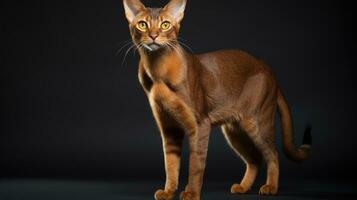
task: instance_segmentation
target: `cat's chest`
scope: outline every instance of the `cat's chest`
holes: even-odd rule
[[[169,90],[176,93],[182,93],[185,87],[185,83],[184,72],[180,69],[176,67],[174,68],[158,68],[160,67],[152,68],[148,68],[143,65],[140,65],[139,72],[139,80],[142,86],[145,90],[146,92],[150,94],[152,90],[152,88],[157,86],[160,85],[163,87],[165,87]]]
[[[148,97],[151,104],[151,105],[155,105],[164,106],[164,110],[168,109],[169,110],[175,109],[177,106],[177,102],[183,103],[186,105],[190,105],[190,101],[191,102],[189,97],[187,88],[182,84],[177,85],[173,85],[167,82],[157,81],[158,82],[153,82],[152,86],[148,92]]]
[[[168,96],[164,95],[163,99],[164,98],[168,98],[171,96],[175,96],[181,99],[188,99],[188,92],[187,87],[186,80],[183,74],[182,70],[170,70],[161,70],[147,71],[145,70],[140,81],[142,85],[146,90],[148,92],[148,96],[154,97],[156,96],[160,96],[164,94],[172,94]]]
[[[186,67],[183,65],[179,63],[174,63],[166,62],[159,65],[154,66],[146,68],[146,72],[148,76],[153,83],[153,84],[158,83],[164,83],[169,87],[177,87],[183,83],[185,79],[186,75]]]

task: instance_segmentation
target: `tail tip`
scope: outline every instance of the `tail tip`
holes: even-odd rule
[[[312,128],[310,124],[308,124],[305,129],[303,137],[303,143],[301,144],[306,145],[307,145],[311,146],[312,144],[312,139],[311,130]]]

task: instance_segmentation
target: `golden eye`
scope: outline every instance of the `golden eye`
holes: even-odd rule
[[[146,30],[148,27],[147,23],[143,21],[139,21],[137,25],[137,27],[141,30]]]
[[[161,24],[161,29],[164,30],[168,30],[169,29],[171,25],[170,22],[166,21],[162,23]]]

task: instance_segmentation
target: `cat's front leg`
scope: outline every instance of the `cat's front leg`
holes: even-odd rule
[[[190,167],[190,174],[195,173],[194,170],[194,166],[197,166],[199,170],[202,168],[200,164],[195,165],[197,159],[201,159],[203,155],[206,155],[202,149],[207,149],[207,144],[203,142],[198,142],[199,139],[208,139],[205,133],[209,131],[201,131],[205,129],[210,129],[210,125],[208,125],[207,120],[203,120],[203,124],[201,126],[198,124],[194,114],[189,106],[177,95],[172,91],[162,82],[158,82],[153,85],[151,89],[149,97],[151,106],[153,108],[153,114],[157,120],[160,130],[164,130],[163,126],[164,127],[173,127],[168,125],[175,121],[175,123],[179,124],[188,135],[190,143],[190,153],[191,151],[190,160],[192,167]],[[190,185],[198,185],[198,187],[187,187],[189,190],[186,191],[190,192],[190,196],[184,195],[182,199],[187,200],[199,200],[201,184],[194,178]],[[160,190],[156,193],[155,197],[157,199],[161,199],[156,197],[163,196],[166,198],[165,194],[169,192]],[[172,172],[166,168],[167,177],[171,176]],[[166,161],[171,158],[165,158]],[[172,181],[168,183],[177,183]],[[163,116],[163,114],[167,116]]]
[[[180,198],[182,200],[200,200],[201,192],[206,161],[208,146],[211,127],[210,120],[206,119],[200,122],[196,134],[189,135],[190,156],[189,163],[189,174],[188,183],[184,191],[181,193]]]
[[[164,190],[162,189],[157,190],[154,195],[156,200],[169,200],[173,199],[176,191],[178,187],[178,183],[180,163],[182,143],[184,136],[184,131],[179,128],[162,128],[161,132],[165,162],[166,181]]]

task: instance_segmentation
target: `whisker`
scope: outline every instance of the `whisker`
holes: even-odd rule
[[[143,42],[140,42],[136,47],[134,51],[134,57],[136,54],[135,53],[142,48]]]
[[[171,50],[176,51],[174,46],[171,41],[168,41],[166,44],[169,46]]]
[[[183,42],[178,40],[179,44],[181,44],[185,47],[192,53],[193,53],[193,52],[192,48]]]
[[[184,55],[181,48],[173,43],[174,42],[176,41],[172,40],[170,42],[169,40],[167,44],[169,44],[175,52],[177,52],[180,56],[184,57]]]
[[[140,42],[140,43],[136,45],[136,44],[133,43],[127,50],[123,59],[122,64],[123,65],[129,52],[134,49],[134,54],[135,56],[135,52],[139,50],[141,47],[142,49],[143,42]]]
[[[191,47],[187,44],[184,42],[188,42],[186,40],[181,37],[177,37],[177,41],[185,47],[192,53],[194,52]]]
[[[133,42],[131,41],[126,42],[116,53],[115,56],[116,56],[126,47],[131,44],[133,44]]]
[[[125,61],[127,56],[130,51],[131,50],[135,47],[137,46],[134,44],[132,44],[127,50],[123,59],[122,64],[123,65]]]

